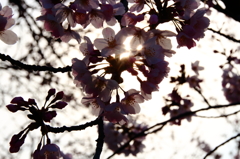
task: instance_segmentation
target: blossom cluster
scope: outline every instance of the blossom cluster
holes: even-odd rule
[[[240,102],[240,77],[236,72],[235,74],[233,66],[229,65],[228,68],[223,69],[222,80],[222,85],[224,94],[227,100],[232,103]]]
[[[61,91],[57,93],[55,89],[50,89],[47,96],[46,97],[44,106],[40,109],[35,101],[35,100],[30,98],[26,101],[21,97],[16,97],[12,99],[11,103],[6,106],[8,110],[14,113],[18,111],[29,111],[29,113],[27,116],[32,122],[23,130],[13,136],[10,142],[10,147],[9,151],[12,153],[18,152],[20,148],[24,143],[26,137],[29,132],[33,130],[38,129],[40,126],[41,130],[42,136],[46,136],[47,140],[47,143],[50,144],[50,140],[48,136],[48,130],[46,127],[45,122],[50,122],[57,114],[55,110],[52,109],[62,109],[68,104],[62,100],[65,94]],[[38,148],[40,154],[40,149],[43,137],[40,142]],[[53,99],[49,102],[48,102],[51,97]],[[37,157],[34,158],[38,159]]]
[[[115,152],[119,148],[127,142],[134,136],[147,128],[147,126],[143,124],[138,124],[134,122],[133,123],[129,123],[122,126],[121,127],[118,125],[110,123],[106,124],[104,128],[105,134],[108,137],[104,139],[109,149]],[[131,154],[135,156],[145,148],[143,141],[145,138],[145,136],[141,137],[139,137],[133,140],[121,153],[122,153],[126,156],[128,156],[130,154]]]
[[[15,24],[15,20],[11,17],[13,16],[12,9],[10,7],[6,6],[2,8],[1,2],[0,4],[0,39],[5,43],[11,45],[16,43],[18,39],[17,35],[12,31],[11,30],[7,30]]]
[[[158,84],[168,75],[169,69],[166,57],[171,57],[175,52],[172,48],[170,37],[176,37],[179,47],[186,46],[190,49],[196,45],[194,40],[198,40],[204,36],[204,32],[209,24],[208,18],[204,17],[205,9],[198,9],[200,2],[197,0],[175,0],[172,5],[168,5],[169,1],[160,2],[155,5],[162,5],[166,11],[167,16],[157,9],[148,4],[154,2],[145,0],[137,1],[127,0],[131,5],[128,11],[120,1],[107,1],[90,0],[84,1],[80,0],[72,2],[67,6],[62,3],[51,3],[42,0],[44,13],[38,19],[44,21],[46,30],[50,31],[54,36],[62,38],[63,34],[59,35],[61,29],[52,28],[53,21],[50,22],[45,18],[50,17],[54,18],[54,26],[58,26],[63,29],[62,22],[68,23],[68,30],[73,27],[78,23],[85,27],[90,23],[96,28],[103,27],[103,20],[108,24],[109,19],[116,22],[117,15],[120,15],[119,23],[121,28],[118,32],[109,27],[103,28],[102,32],[103,38],[97,38],[93,40],[85,36],[83,37],[84,41],[80,45],[80,50],[85,57],[81,60],[76,58],[72,59],[72,72],[76,86],[81,88],[85,95],[82,100],[83,105],[92,107],[94,115],[101,115],[110,122],[123,124],[128,121],[126,115],[140,113],[140,108],[139,104],[151,99],[152,92],[159,90]],[[128,80],[121,77],[124,71],[129,72],[139,83],[139,89],[123,90],[121,85]],[[172,21],[176,28],[177,34],[168,30],[160,30],[159,24]],[[130,50],[126,50],[124,43],[129,36],[130,38]],[[141,28],[135,25],[143,20],[147,20],[146,26]],[[200,81],[195,77],[191,77],[189,83],[195,83],[196,87]],[[77,14],[81,12],[83,20],[79,23]],[[122,53],[127,53],[128,57],[122,57]],[[145,7],[149,7],[149,11],[145,11]],[[124,93],[122,99],[120,92]],[[149,15],[148,21],[145,15]],[[80,43],[80,37],[76,40]],[[58,30],[57,34],[54,33]]]
[[[190,110],[193,105],[192,101],[190,99],[188,95],[186,98],[181,97],[179,94],[177,89],[173,89],[171,93],[169,95],[170,99],[166,99],[166,100],[171,103],[163,107],[162,108],[163,115],[167,115],[165,114],[169,113],[171,118],[186,112],[190,111],[192,110]],[[179,118],[173,121],[172,120],[172,124],[181,125],[181,122],[183,118]],[[186,119],[189,121],[191,121],[191,116],[188,116]]]

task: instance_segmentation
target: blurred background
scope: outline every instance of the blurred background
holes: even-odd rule
[[[236,0],[229,1],[225,0],[213,0],[213,5],[210,9],[208,16],[211,22],[209,28],[205,33],[205,37],[198,42],[196,47],[191,49],[183,48],[177,48],[177,44],[176,39],[172,38],[172,43],[176,53],[170,58],[165,59],[169,62],[170,71],[168,76],[159,86],[159,92],[154,92],[151,100],[141,104],[141,113],[131,116],[131,123],[144,127],[148,127],[167,120],[170,118],[169,114],[163,116],[162,109],[166,104],[166,99],[176,85],[177,84],[171,83],[171,77],[176,77],[180,75],[181,65],[185,65],[186,74],[190,76],[194,75],[191,64],[199,60],[199,65],[205,68],[199,72],[199,79],[202,79],[201,86],[201,95],[195,90],[189,87],[187,83],[178,88],[178,92],[183,97],[190,98],[194,105],[190,110],[196,110],[208,107],[202,96],[204,96],[212,105],[225,104],[229,103],[225,98],[222,85],[222,78],[223,70],[220,66],[228,62],[230,55],[239,58],[240,48],[240,34],[239,30],[240,26],[240,2]],[[55,73],[44,71],[28,71],[12,65],[6,61],[0,61],[0,68],[0,149],[0,159],[26,159],[30,158],[41,138],[41,134],[39,130],[35,130],[29,133],[24,144],[19,152],[13,155],[9,151],[9,142],[12,136],[26,127],[29,123],[26,112],[18,112],[13,114],[6,109],[6,105],[9,104],[13,97],[21,96],[25,99],[34,98],[40,106],[44,104],[47,92],[50,88],[54,88],[58,91],[64,91],[65,95],[65,99],[68,103],[67,107],[57,112],[58,114],[51,123],[52,126],[67,126],[83,124],[97,118],[91,114],[91,110],[81,104],[81,99],[82,95],[81,90],[74,85],[71,73]],[[171,124],[167,124],[163,129],[146,136],[146,138],[140,141],[140,152],[135,154],[125,151],[111,158],[127,158],[131,159],[136,158],[141,159],[145,158],[158,159],[196,159],[203,158],[209,151],[240,132],[239,127],[239,116],[237,113],[228,117],[211,118],[235,112],[240,109],[238,106],[211,110],[201,112],[197,116],[193,116],[190,122],[184,119],[180,126]],[[63,67],[71,65],[71,58],[83,58],[78,45],[74,40],[67,43],[52,38],[49,32],[44,31],[42,21],[36,21],[36,18],[41,15],[41,6],[38,0],[0,0],[3,7],[7,5],[13,9],[15,24],[11,29],[19,36],[19,41],[14,45],[7,45],[0,41],[0,53],[11,56],[14,59],[26,64],[57,67]],[[64,153],[70,153],[74,159],[85,159],[92,158],[95,152],[97,133],[97,126],[90,127],[82,131],[70,132],[55,134],[51,133],[50,136],[52,143],[56,143]],[[238,138],[222,146],[210,156],[207,158],[236,159],[240,158],[239,150],[240,144],[240,139]],[[113,136],[120,140],[122,133],[122,129],[105,122],[105,133],[109,135],[105,138],[113,138],[112,142],[118,142]],[[80,36],[101,37],[101,29],[97,30],[90,26],[84,29],[81,27],[75,29],[82,35]],[[124,77],[130,81],[124,84],[122,88],[138,88],[139,86],[134,82],[130,80],[131,78],[127,73],[123,73]],[[109,148],[112,146],[105,143],[101,157],[106,158],[115,152]],[[173,24],[159,26],[161,30],[168,29],[175,32]],[[238,74],[239,64],[234,64],[237,76]],[[207,7],[206,3],[201,5]],[[113,128],[116,133],[113,133]]]

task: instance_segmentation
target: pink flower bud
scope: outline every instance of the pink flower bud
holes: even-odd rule
[[[13,98],[11,102],[9,102],[15,104],[15,103],[20,106],[25,106],[29,104],[25,101],[24,100],[22,97],[17,97]]]
[[[50,107],[52,108],[56,108],[60,109],[64,108],[67,104],[67,103],[63,101],[60,101],[55,104]]]
[[[49,112],[44,112],[42,117],[45,122],[50,122],[50,120],[51,120],[55,117],[56,117],[57,114],[56,111],[47,111]]]
[[[10,104],[6,106],[9,111],[14,112],[18,111],[20,108],[20,106],[18,105],[12,104]]]
[[[45,158],[52,159],[59,159],[60,157],[60,148],[55,144],[48,144],[44,146],[43,146],[42,150],[41,148],[40,154],[44,154]]]
[[[23,144],[27,135],[26,133],[23,137],[22,135],[22,138],[18,140],[19,134],[16,136],[14,135],[12,138],[11,142],[10,143],[10,147],[9,151],[12,153],[18,152],[20,149],[20,148]]]
[[[61,92],[58,92],[55,98],[58,100],[62,99],[64,95],[63,91],[59,91]]]
[[[35,101],[35,99],[33,99],[29,98],[28,100],[28,104],[31,105],[37,105]]]
[[[56,102],[57,100],[61,100],[62,99],[64,95],[63,91],[61,91],[57,93],[55,97],[51,102],[52,103]]]
[[[152,14],[149,19],[148,23],[153,24],[159,23],[158,22],[158,16],[156,14]]]
[[[49,90],[48,93],[47,98],[46,96],[46,101],[48,101],[51,96],[55,94],[56,90],[53,88]]]

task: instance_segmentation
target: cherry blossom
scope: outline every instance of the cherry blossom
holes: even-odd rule
[[[122,20],[121,18],[121,25],[124,26],[132,26],[137,25],[135,24],[144,20],[144,15],[142,14],[136,15],[132,13],[125,13],[123,16]]]
[[[165,30],[152,29],[154,30],[150,30],[149,33],[149,38],[151,38],[155,36],[156,38],[157,36],[156,40],[157,44],[164,48],[165,49],[169,50],[173,48],[172,47],[171,40],[167,37],[175,37],[176,35],[177,34],[171,31]]]
[[[192,14],[193,11],[198,8],[200,4],[200,0],[174,0],[175,2],[179,2],[179,3],[182,8],[184,12],[183,15],[179,16],[182,18],[186,20],[188,20]]]
[[[194,72],[198,75],[199,75],[199,71],[203,70],[205,68],[201,66],[199,66],[199,61],[195,61],[195,62],[191,64],[191,67]]]
[[[133,123],[129,123],[120,126],[115,124],[109,123],[105,125],[104,129],[105,135],[106,133],[107,138],[105,138],[105,141],[109,149],[113,151],[114,152],[120,147],[124,144],[130,139],[132,135],[136,134],[146,129],[147,127],[144,123],[140,124],[135,121],[131,122]],[[131,154],[135,156],[145,148],[144,142],[143,141],[145,140],[145,136],[141,137],[139,137],[135,139],[131,142],[129,144],[124,150],[120,152],[126,156],[130,155]]]
[[[71,39],[75,39],[79,44],[81,41],[80,35],[76,32],[77,31],[71,30],[70,28],[66,30],[64,30],[64,32],[60,39],[64,42],[66,42],[66,43],[70,41]]]
[[[64,35],[64,29],[61,24],[57,21],[57,19],[54,15],[51,10],[42,9],[42,16],[38,17],[37,20],[38,20],[44,21],[44,28],[48,31],[52,33],[52,36],[56,37],[54,38],[59,38]]]
[[[44,145],[40,151],[40,156],[44,156],[44,158],[51,159],[60,159],[61,154],[60,149],[56,144],[46,144],[48,145]]]
[[[125,93],[125,97],[121,100],[121,102],[123,105],[121,107],[123,111],[127,114],[135,114],[140,112],[140,107],[138,103],[143,103],[144,101],[144,97],[138,93],[140,92],[138,91],[135,90],[135,89],[131,89]]]
[[[69,8],[63,4],[61,3],[59,3],[55,5],[52,9],[53,13],[54,12],[57,22],[62,23],[67,17],[68,23],[69,23],[71,27],[75,27],[76,26],[76,22],[75,24],[73,16],[73,11]]]
[[[99,56],[101,55],[99,51],[100,50],[96,50],[95,51],[94,46],[91,41],[88,37],[84,36],[84,40],[85,38],[86,43],[81,43],[80,48],[80,50],[84,56],[85,56],[83,60],[86,64],[87,66],[91,61],[91,63],[95,63],[100,62],[104,59]]]
[[[91,83],[92,79],[92,77],[90,71],[88,70],[86,65],[85,62],[82,61],[77,59],[78,58],[74,58],[73,60],[72,58],[72,73],[74,77],[74,83],[75,83],[77,87],[85,87],[87,84]]]
[[[94,44],[100,51],[101,49],[101,55],[105,57],[109,56],[110,55],[115,54],[117,55],[123,52],[124,50],[123,40],[120,33],[116,35],[115,34],[114,30],[110,28],[104,28],[102,32],[104,39],[100,38],[95,39]]]
[[[105,77],[94,77],[93,75],[92,85],[87,85],[85,89],[86,93],[88,94],[92,94],[93,97],[99,97],[102,101],[107,102],[111,97],[112,90],[113,90],[118,88],[118,84],[115,80],[107,79],[103,78]]]
[[[0,39],[5,43],[11,45],[15,44],[18,40],[18,38],[17,36],[13,31],[9,30],[8,29],[14,25],[15,21],[12,17],[12,9],[10,7],[6,6],[2,8],[1,3],[0,6]]]
[[[105,120],[107,120],[113,123],[117,123],[121,125],[123,125],[127,123],[128,121],[128,120],[123,114],[122,109],[121,111],[122,103],[114,102],[110,104],[105,107],[105,110],[103,115]]]
[[[148,64],[150,65],[158,63],[158,62],[163,60],[164,59],[164,55],[163,51],[164,52],[163,48],[159,45],[156,44],[156,37],[154,37],[148,40],[143,44],[143,48],[141,53],[145,58]]]

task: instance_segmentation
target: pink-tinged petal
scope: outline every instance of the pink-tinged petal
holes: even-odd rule
[[[112,89],[117,89],[119,87],[118,83],[114,80],[108,80],[107,79],[106,84],[108,88],[114,90]]]
[[[60,38],[61,40],[67,43],[68,42],[73,38],[73,39],[77,40],[78,43],[82,42],[81,41],[80,35],[76,32],[72,30],[69,30],[65,31],[64,35]]]
[[[191,50],[191,48],[196,46],[196,44],[194,40],[186,35],[185,33],[181,32],[177,35],[177,41],[179,45],[178,47],[187,46],[189,50],[190,48]]]
[[[0,32],[0,39],[5,43],[11,45],[15,44],[18,40],[18,38],[16,34],[12,31],[11,30],[7,30],[3,32]]]
[[[40,152],[41,155],[46,156],[47,156],[47,159],[59,159],[60,157],[60,148],[55,144],[46,144],[48,145],[44,145]]]
[[[131,12],[135,12],[133,11],[139,12],[143,9],[144,5],[144,3],[142,4],[135,4],[131,6],[129,10]]]
[[[41,3],[43,7],[44,8],[48,9],[53,8],[53,7],[55,4],[51,2],[53,1],[47,0],[40,0]]]
[[[11,18],[12,16],[12,9],[10,7],[6,6],[1,9],[3,10],[0,10],[0,15],[5,16],[3,17]]]
[[[99,3],[98,0],[88,0],[90,5],[93,7],[91,8],[95,8],[95,9],[99,7]],[[84,0],[84,1],[85,1],[86,0]]]
[[[102,32],[104,39],[109,40],[107,41],[112,41],[114,39],[115,35],[115,31],[111,28],[107,27],[109,28],[104,28]]]
[[[139,105],[140,104],[135,103],[137,104],[129,105],[127,105],[123,104],[122,107],[121,107],[126,114],[138,114],[139,113],[141,109]]]
[[[74,13],[70,12],[67,17],[67,19],[71,27],[75,27],[76,25],[75,21],[74,20],[73,14]]]
[[[116,18],[114,17],[113,17],[108,21],[106,21],[107,24],[111,26],[114,26],[117,22]]]
[[[102,4],[101,7],[101,9],[105,17],[106,21],[109,21],[113,16],[114,15],[113,10],[113,6],[109,4]]]
[[[118,4],[113,5],[115,14],[113,15],[122,15],[126,12],[125,9],[125,8],[122,3],[116,3]]]
[[[101,28],[103,26],[104,16],[102,12],[98,10],[91,10],[91,12],[89,12],[89,18],[91,22],[92,25],[96,28]]]
[[[156,14],[152,14],[149,19],[148,23],[153,24],[159,23],[158,22],[158,16]]]
[[[6,30],[13,26],[15,24],[15,20],[11,18],[10,20],[9,18],[5,27]]]
[[[44,27],[47,31],[51,32],[54,37],[57,38],[61,37],[64,33],[64,29],[63,28],[60,24],[55,21],[45,21],[44,23]]]
[[[68,9],[64,4],[60,3],[59,3],[55,5],[52,10],[55,14],[55,16],[57,20],[57,22],[62,23],[67,17],[69,13],[68,14]]]
[[[127,123],[128,121],[128,119],[123,115],[119,112],[117,111],[105,111],[103,115],[104,115],[104,119],[110,121],[108,122],[116,123],[120,123],[118,124],[123,125]]]
[[[176,36],[177,34],[173,32],[167,30],[163,30],[162,32],[161,30],[161,34],[164,36],[173,37],[171,36]]]
[[[6,17],[0,16],[0,32],[5,30],[5,27],[7,23],[8,22]]]
[[[108,42],[106,40],[102,39],[95,39],[94,41],[94,45],[97,49],[101,50],[106,47],[108,47]]]
[[[82,10],[78,9],[80,10],[75,11],[73,15],[74,19],[76,22],[77,23],[82,25],[86,23],[89,19],[89,17],[86,13],[86,11]]]

